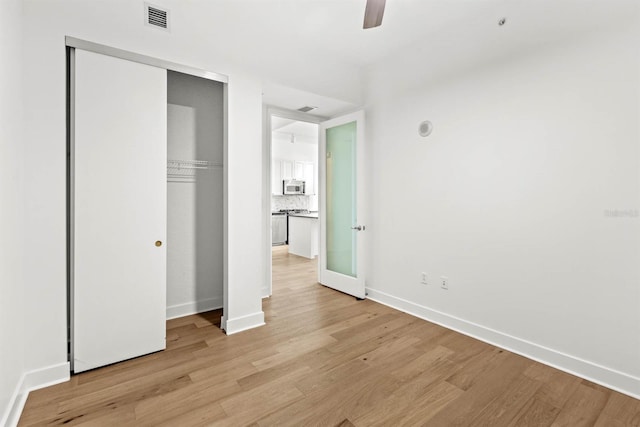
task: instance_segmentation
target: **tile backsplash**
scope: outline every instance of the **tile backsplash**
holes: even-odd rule
[[[271,197],[271,211],[278,211],[284,209],[310,209],[310,196],[298,195],[279,195]]]

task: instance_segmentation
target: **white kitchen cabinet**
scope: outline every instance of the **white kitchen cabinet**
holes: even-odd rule
[[[317,216],[307,215],[302,215],[298,216],[294,215],[289,217],[289,227],[288,252],[292,254],[311,259],[315,258],[318,254],[318,220]]]
[[[305,162],[301,161],[295,161],[294,164],[294,171],[293,178],[297,180],[304,180],[305,178],[304,174],[305,170]]]
[[[316,190],[315,186],[316,182],[315,175],[315,167],[314,163],[310,162],[304,162],[304,169],[303,178],[302,178],[305,182],[305,195],[316,195]]]
[[[288,180],[293,179],[293,168],[294,162],[290,160],[282,160],[281,163],[281,172],[282,176],[281,179],[284,180]]]

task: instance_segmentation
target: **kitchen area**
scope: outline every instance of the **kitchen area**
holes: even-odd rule
[[[318,124],[271,116],[272,139],[271,196],[272,228],[272,246],[287,246],[288,253],[312,259],[318,255]]]

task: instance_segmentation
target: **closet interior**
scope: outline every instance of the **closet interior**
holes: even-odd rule
[[[223,83],[169,70],[167,74],[167,283],[167,317],[172,318],[223,307],[223,152],[224,100]]]

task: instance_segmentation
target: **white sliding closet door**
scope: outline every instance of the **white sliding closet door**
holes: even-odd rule
[[[165,349],[166,293],[166,169],[167,93],[166,70],[147,65],[76,49],[75,53],[74,122],[72,183],[73,299],[72,303],[73,371],[79,372],[160,350]]]

